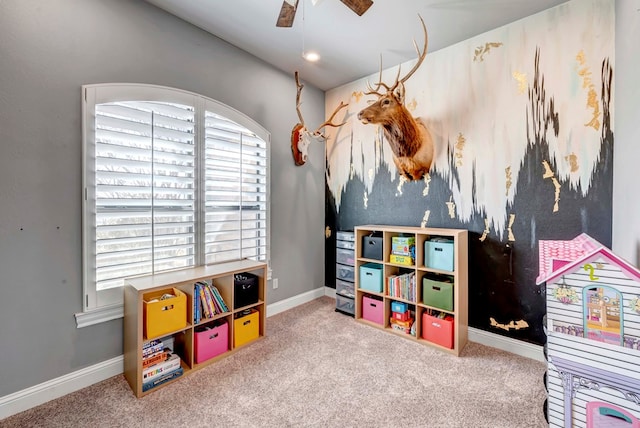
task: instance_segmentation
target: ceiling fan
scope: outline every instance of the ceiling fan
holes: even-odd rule
[[[280,11],[276,25],[278,27],[292,27],[297,7],[299,0],[284,0]],[[372,6],[373,2],[372,0],[339,0],[359,16],[363,14]]]

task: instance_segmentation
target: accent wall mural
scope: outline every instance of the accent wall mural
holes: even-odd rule
[[[545,312],[545,290],[534,283],[538,272],[538,240],[571,239],[583,232],[611,247],[613,132],[614,3],[606,0],[575,0],[428,55],[420,65],[418,59],[399,65],[411,75],[404,83],[403,102],[413,117],[424,123],[433,144],[432,162],[424,173],[410,174],[397,161],[388,135],[362,112],[380,97],[366,92],[386,87],[404,74],[396,66],[327,92],[326,109],[348,102],[345,125],[327,130],[326,159],[327,284],[335,277],[335,232],[363,224],[385,224],[469,229],[469,325],[480,329],[540,344],[545,342],[541,319]],[[416,40],[420,40],[421,26],[416,18]]]

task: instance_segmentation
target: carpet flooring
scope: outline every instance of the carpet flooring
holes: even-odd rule
[[[266,336],[242,350],[139,399],[135,397],[122,374],[0,421],[1,427],[338,427],[539,428],[546,427],[542,409],[545,396],[543,376],[546,367],[543,363],[471,342],[465,348],[459,358],[365,325],[334,311],[335,299],[323,297],[266,319]]]

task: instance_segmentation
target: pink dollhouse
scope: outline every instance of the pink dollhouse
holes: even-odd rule
[[[640,428],[640,271],[586,234],[582,234],[571,241],[539,241],[539,269],[538,284],[546,283],[548,354],[547,386],[548,390],[548,420],[551,427],[624,428]]]

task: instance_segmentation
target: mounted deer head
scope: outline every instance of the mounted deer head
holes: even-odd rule
[[[326,141],[326,137],[320,130],[327,126],[339,127],[347,123],[334,124],[333,119],[340,110],[348,106],[343,102],[335,109],[332,115],[313,132],[309,131],[306,126],[300,110],[301,101],[300,100],[302,90],[304,85],[300,83],[298,73],[296,70],[295,79],[297,88],[296,103],[296,109],[300,122],[293,127],[291,135],[291,149],[295,164],[298,166],[304,165],[308,158],[308,147],[311,141]]]
[[[426,27],[421,16],[419,15],[424,34],[424,45],[421,53],[414,39],[414,46],[418,55],[418,60],[413,67],[404,77],[400,78],[400,66],[394,84],[388,85],[382,82],[382,62],[380,68],[380,73],[378,81],[373,87],[367,83],[367,90],[366,95],[377,95],[377,100],[359,112],[357,117],[365,124],[377,124],[382,126],[384,135],[394,154],[394,162],[400,173],[410,180],[417,180],[422,178],[424,174],[429,172],[434,155],[434,145],[430,134],[421,119],[413,117],[404,105],[405,89],[404,84],[416,71],[425,59],[428,45],[428,37]]]

